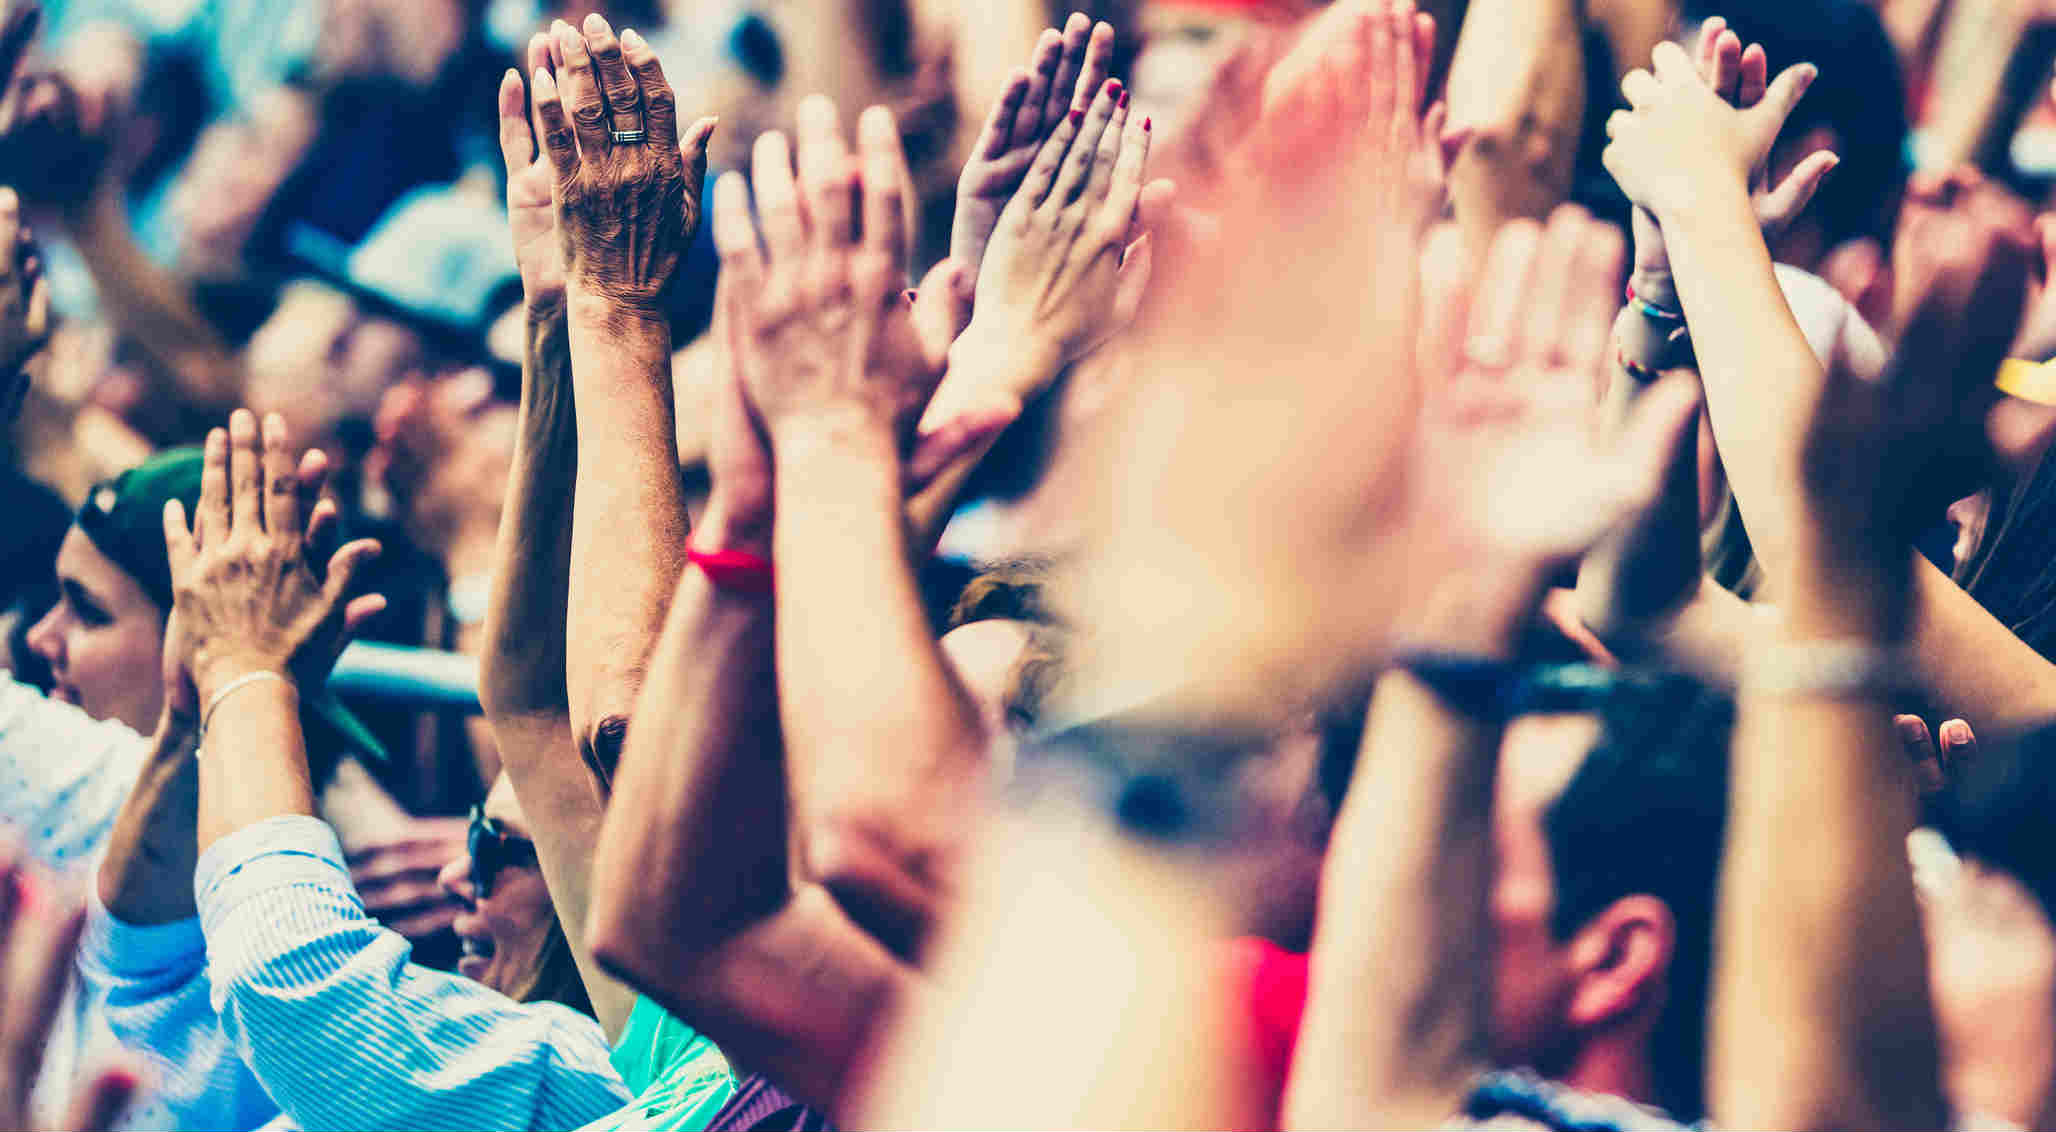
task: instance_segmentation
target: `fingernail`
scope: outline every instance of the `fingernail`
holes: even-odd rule
[[[1916,718],[1910,718],[1899,721],[1897,729],[1903,742],[1910,744],[1919,744],[1927,738],[1927,729],[1924,722]]]
[[[1942,725],[1942,741],[1946,744],[1952,746],[1966,745],[1973,741],[1971,731],[1967,723],[1960,720],[1951,720]]]
[[[1125,109],[1129,106],[1130,100],[1130,93],[1124,90],[1120,95],[1117,104],[1118,108]]]
[[[1146,117],[1143,124],[1143,130],[1148,133],[1152,127],[1152,119]]]
[[[640,48],[644,42],[639,33],[632,28],[623,30],[619,37],[620,42],[624,47],[633,48]]]
[[[1123,89],[1123,84],[1118,78],[1111,78],[1107,80],[1104,88],[1106,93],[1111,96],[1120,94]]]
[[[1081,122],[1084,115],[1084,111],[1078,108],[1073,108],[1070,112],[1069,119],[1073,124],[1077,124]]]

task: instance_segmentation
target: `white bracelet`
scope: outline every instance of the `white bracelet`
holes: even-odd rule
[[[292,682],[282,674],[267,669],[247,673],[231,681],[218,690],[210,699],[202,715],[196,738],[196,761],[202,752],[212,717],[226,699],[239,690],[266,680],[275,680],[293,687]]]
[[[1893,700],[1918,692],[1918,686],[1906,675],[1910,670],[1902,652],[1857,641],[1826,641],[1811,643],[1789,643],[1773,645],[1751,654],[1745,661],[1739,687],[1743,694],[1847,700],[1876,699]]]

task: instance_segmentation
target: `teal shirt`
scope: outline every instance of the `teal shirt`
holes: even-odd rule
[[[735,1078],[723,1054],[709,1039],[644,996],[639,996],[612,1054],[612,1063],[635,1098],[627,1107],[588,1126],[582,1132],[700,1132],[727,1103],[735,1090]]]

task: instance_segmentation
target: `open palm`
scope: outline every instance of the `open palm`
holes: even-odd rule
[[[557,232],[552,196],[555,174],[546,151],[535,142],[540,132],[529,111],[522,79],[510,71],[502,82],[499,98],[500,140],[508,172],[507,205],[516,258],[526,296],[531,303],[561,302],[565,292],[566,272],[561,241]],[[539,32],[530,41],[528,56],[529,72],[553,68],[548,36]]]

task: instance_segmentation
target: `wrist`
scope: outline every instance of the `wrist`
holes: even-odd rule
[[[270,673],[282,676],[289,685],[294,682],[289,662],[252,655],[242,656],[231,655],[195,662],[191,673],[202,713],[221,691],[237,681],[258,673]]]
[[[1909,550],[1889,556],[1849,552],[1844,548],[1799,548],[1795,555],[1782,606],[1782,623],[1786,634],[1793,639],[1862,639],[1890,645],[1904,640],[1910,621],[1913,553]]]
[[[668,346],[670,323],[660,299],[653,297],[628,297],[589,287],[573,279],[566,287],[563,303],[569,324],[573,329],[599,332],[608,335],[637,335],[662,332]]]
[[[695,549],[705,552],[739,551],[768,559],[772,553],[772,513],[769,507],[737,507],[723,493],[717,483],[699,523],[691,531],[690,542]]]
[[[899,455],[893,422],[888,415],[860,402],[839,401],[786,411],[765,422],[776,469],[811,466],[824,462],[840,465],[855,463],[898,467]]]
[[[1061,345],[1031,333],[1014,333],[999,329],[989,321],[982,324],[975,315],[972,322],[949,348],[948,374],[958,379],[948,384],[1004,389],[1021,395],[1024,401],[1028,393],[1053,382],[1065,363]]]
[[[1482,658],[1506,660],[1515,657],[1521,636],[1540,607],[1546,588],[1541,574],[1516,569],[1493,572],[1461,571],[1445,574],[1405,627],[1401,647],[1408,653],[1458,654]]]

